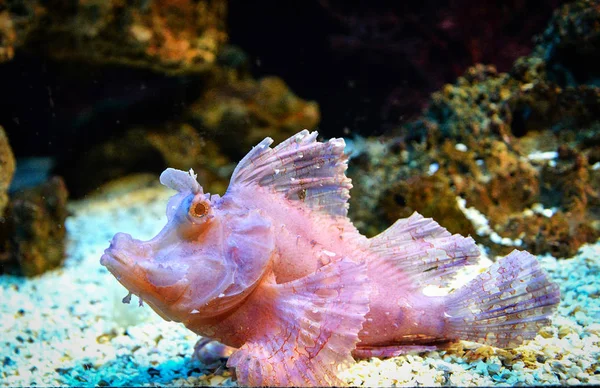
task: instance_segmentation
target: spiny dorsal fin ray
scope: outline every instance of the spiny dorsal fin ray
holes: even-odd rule
[[[251,150],[240,162],[234,171],[228,191],[235,186],[246,186],[254,184],[268,188],[274,192],[283,194],[289,200],[304,204],[310,208],[334,216],[346,217],[348,208],[349,191],[352,186],[350,179],[344,175],[347,168],[347,157],[343,152],[345,144],[343,139],[331,139],[325,143],[316,141],[318,133],[304,130],[279,144],[274,148],[269,147],[274,141],[270,138],[266,138]]]
[[[430,218],[426,218],[415,212],[410,217],[399,220],[382,233],[371,239],[370,249],[377,257],[371,265],[377,266],[379,273],[389,272],[391,277],[395,272],[418,288],[428,284],[446,285],[456,270],[477,260],[480,254],[479,250],[472,238],[458,235],[452,235],[444,228]]]

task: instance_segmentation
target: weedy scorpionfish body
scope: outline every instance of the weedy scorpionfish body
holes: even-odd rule
[[[151,241],[139,241],[126,234],[117,234],[100,260],[123,285],[146,302],[165,319],[180,322],[194,332],[235,348],[228,362],[240,384],[288,386],[343,385],[337,374],[357,357],[392,356],[408,351],[432,349],[448,342],[465,339],[508,348],[533,337],[546,324],[559,299],[559,292],[530,253],[514,251],[463,287],[445,296],[426,296],[422,289],[429,284],[445,285],[457,269],[477,261],[480,252],[471,238],[452,235],[434,221],[416,214],[398,221],[377,237],[367,238],[359,233],[347,216],[350,181],[345,175],[347,164],[343,138],[317,142],[317,133],[304,130],[273,148],[270,137],[255,146],[236,168],[224,197],[204,193],[193,172],[168,169],[159,177],[162,183],[178,192],[167,202],[167,225]]]

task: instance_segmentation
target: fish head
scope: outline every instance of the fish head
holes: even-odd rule
[[[273,234],[270,222],[257,211],[242,211],[216,195],[205,194],[193,174],[168,168],[161,176],[161,183],[178,191],[167,203],[167,223],[157,236],[147,241],[138,240],[125,233],[117,233],[101,258],[101,262],[127,289],[149,305],[163,318],[180,322],[188,320],[191,313],[209,317],[219,315],[241,303],[245,296],[255,287],[267,268],[274,250]]]

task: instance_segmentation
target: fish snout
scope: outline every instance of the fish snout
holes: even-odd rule
[[[134,241],[134,239],[129,234],[125,233],[118,233],[113,236],[113,237],[110,243],[110,247],[107,249],[123,249],[131,245]]]
[[[133,259],[152,258],[154,251],[150,243],[132,238],[132,236],[126,233],[116,233],[114,236],[107,251],[128,253],[126,254]]]
[[[133,240],[131,236],[125,233],[118,233],[114,235],[110,242],[110,246],[104,250],[104,253],[101,257],[100,261],[101,265],[106,266],[110,265],[114,262],[120,262],[124,265],[124,257],[123,253],[127,251],[127,246],[130,245]]]
[[[100,260],[101,265],[107,266],[114,266],[118,263],[122,266],[132,265],[134,262],[145,259],[150,258],[152,254],[152,250],[146,243],[132,238],[132,236],[126,233],[116,233],[112,239],[108,248],[104,252]]]

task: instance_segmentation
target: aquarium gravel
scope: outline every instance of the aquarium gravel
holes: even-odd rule
[[[144,187],[129,192],[122,189],[106,191],[91,198],[69,204],[72,215],[67,219],[68,255],[64,267],[32,279],[10,276],[0,276],[0,341],[3,349],[0,355],[0,386],[66,385],[76,386],[236,385],[223,359],[212,362],[197,360],[191,356],[198,336],[176,323],[163,321],[146,306],[140,307],[134,297],[129,306],[120,302],[128,293],[99,263],[100,256],[115,232],[127,232],[140,239],[150,239],[164,224],[164,208],[171,191],[160,187]],[[558,260],[549,256],[540,257],[543,266],[561,287],[562,301],[551,325],[541,331],[535,339],[515,349],[497,349],[469,342],[459,342],[448,349],[391,358],[362,360],[343,374],[347,382],[357,386],[426,385],[476,386],[600,384],[600,284],[600,243],[585,246],[572,259]],[[476,272],[478,267],[472,267],[459,274],[458,282],[464,282]]]

